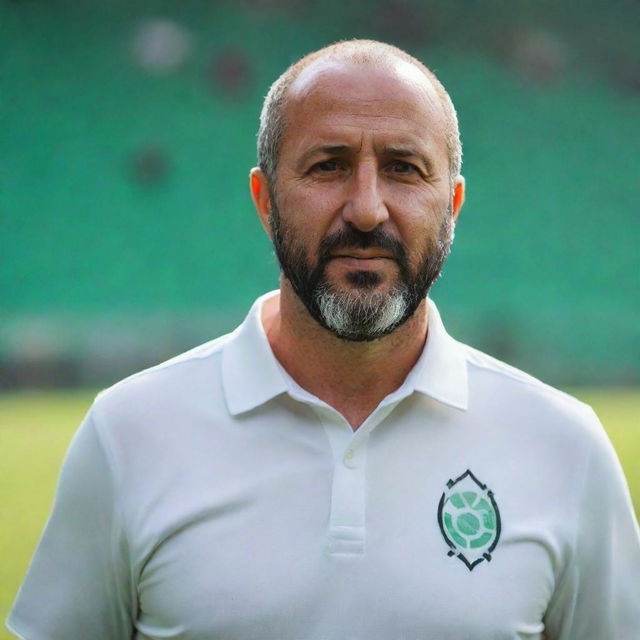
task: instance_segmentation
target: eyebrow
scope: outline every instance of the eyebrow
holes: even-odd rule
[[[428,171],[431,172],[433,167],[432,162],[425,154],[411,147],[384,146],[382,150],[384,156],[385,155],[402,158],[407,158],[414,157],[420,160]]]
[[[409,158],[413,157],[419,159],[422,163],[427,171],[431,174],[433,167],[432,161],[426,155],[411,147],[385,145],[381,150],[381,155],[390,156],[401,158]],[[298,165],[302,166],[307,163],[309,159],[315,155],[320,154],[344,156],[354,154],[355,150],[349,145],[339,144],[341,145],[318,145],[310,148],[299,159]]]
[[[353,153],[353,149],[347,145],[318,145],[307,150],[300,158],[297,165],[303,166],[311,157],[318,154],[335,155],[348,155]]]

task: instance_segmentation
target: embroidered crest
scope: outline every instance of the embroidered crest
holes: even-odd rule
[[[499,541],[501,529],[500,513],[492,491],[484,484],[479,481],[471,471],[467,470],[455,480],[449,480],[438,505],[438,522],[443,536],[449,548],[448,555],[457,557],[471,570],[484,560],[491,561],[491,554]]]

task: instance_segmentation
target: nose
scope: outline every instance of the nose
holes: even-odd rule
[[[388,219],[388,211],[382,195],[376,163],[366,163],[357,167],[349,182],[349,193],[343,209],[342,217],[345,221],[350,223],[361,231],[367,232],[371,231]]]

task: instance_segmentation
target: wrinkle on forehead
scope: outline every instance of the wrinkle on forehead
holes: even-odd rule
[[[347,145],[352,151],[358,146],[380,155],[379,149],[390,148],[413,149],[437,172],[450,172],[451,159],[447,136],[450,119],[440,96],[429,77],[416,66],[397,58],[360,62],[347,59],[321,58],[301,71],[289,88],[283,110],[284,130],[280,148],[280,161],[286,166],[300,168],[299,160],[311,148],[321,145]]]
[[[395,136],[394,144],[414,146],[435,149],[436,137],[446,149],[447,116],[439,96],[430,81],[420,69],[402,60],[383,60],[379,65],[371,62],[359,63],[348,60],[321,59],[304,69],[290,88],[285,110],[288,132],[293,135],[283,138],[283,149],[308,144],[308,134],[331,143],[341,137],[340,130],[344,133],[363,131],[387,139]]]
[[[429,78],[416,66],[399,58],[388,58],[377,63],[369,62],[359,63],[345,59],[321,58],[302,70],[289,89],[288,102],[304,102],[318,92],[325,90],[332,84],[337,91],[341,85],[348,89],[356,84],[361,84],[362,93],[357,96],[357,101],[364,107],[368,104],[372,105],[379,101],[388,99],[390,95],[371,95],[375,82],[386,75],[390,83],[402,84],[417,91],[430,106],[435,108],[444,116],[444,110],[439,97]]]

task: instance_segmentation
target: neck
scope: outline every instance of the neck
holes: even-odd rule
[[[422,302],[414,314],[400,327],[387,336],[370,342],[351,342],[339,338],[315,322],[285,279],[281,279],[280,295],[269,299],[263,307],[262,321],[271,347],[278,361],[300,386],[339,411],[354,429],[358,428],[385,397],[401,385],[421,354],[427,336],[427,301]]]

